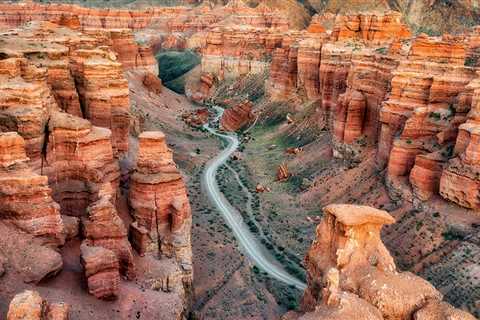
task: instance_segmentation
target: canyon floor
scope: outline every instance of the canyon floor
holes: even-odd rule
[[[175,149],[174,158],[182,171],[188,188],[193,217],[192,232],[192,243],[194,270],[194,293],[193,316],[202,319],[242,319],[246,318],[257,319],[276,319],[288,309],[296,308],[300,297],[301,292],[271,278],[264,272],[255,267],[239,248],[236,240],[224,219],[211,203],[199,182],[206,162],[217,154],[223,146],[220,139],[201,130],[192,128],[184,123],[179,115],[203,107],[195,106],[183,96],[164,88],[160,95],[153,95],[146,91],[134,72],[129,77],[135,115],[144,130],[161,130],[166,133],[170,146]],[[235,176],[230,172],[221,180],[230,185],[224,188],[234,188],[238,191],[239,186],[238,181],[230,179]],[[256,196],[251,181],[246,182],[252,194]],[[234,194],[235,199],[241,198],[241,191]],[[230,193],[225,189],[224,193],[229,198]],[[239,206],[240,210],[244,208],[243,204]],[[241,175],[242,179],[248,178]]]

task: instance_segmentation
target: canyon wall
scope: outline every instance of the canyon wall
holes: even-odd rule
[[[190,232],[191,214],[186,190],[170,154],[166,159],[156,159],[156,144],[140,142],[136,173],[129,177],[128,168],[122,167],[125,173],[121,176],[121,164],[129,151],[130,93],[125,71],[133,71],[154,76],[158,70],[151,51],[146,51],[144,60],[136,60],[143,50],[134,43],[131,29],[85,29],[82,33],[74,21],[68,20],[72,29],[47,21],[32,21],[19,28],[7,30],[0,35],[0,146],[0,178],[3,182],[0,192],[0,243],[1,291],[10,294],[12,290],[29,288],[42,280],[57,281],[73,289],[64,297],[75,312],[82,312],[89,300],[82,297],[81,284],[76,281],[84,278],[89,293],[98,299],[114,299],[123,304],[123,295],[136,297],[139,306],[145,304],[153,319],[164,313],[170,319],[181,319],[189,311],[192,277]],[[143,231],[139,212],[144,212],[143,205],[132,207],[131,212],[125,203],[129,185],[120,190],[120,179],[131,180],[130,191],[131,203],[141,203],[142,196],[154,185],[164,204],[163,220],[165,228],[154,228],[159,253],[143,258],[144,248],[137,246],[133,224]],[[15,319],[22,312],[14,299],[7,319]],[[134,317],[138,305],[121,305],[128,317]],[[56,295],[60,294],[47,285],[41,292]],[[164,198],[173,185],[171,198]],[[99,314],[114,312],[100,308]],[[40,299],[30,292],[28,298]],[[131,225],[131,216],[137,220]]]
[[[320,106],[317,110],[318,125],[329,129],[332,135],[335,157],[358,161],[366,149],[377,148],[376,164],[379,170],[386,168],[386,180],[392,194],[403,194],[408,201],[426,201],[436,194],[465,208],[478,209],[478,181],[475,175],[478,169],[475,159],[476,101],[478,29],[474,28],[465,35],[455,36],[431,37],[424,34],[413,37],[398,13],[388,12],[383,15],[365,13],[356,15],[336,16],[331,32],[320,26],[327,21],[321,17],[313,18],[311,27],[293,36],[285,35],[280,46],[274,50],[266,87],[271,100],[318,101]],[[472,186],[468,192],[460,191],[459,184]]]
[[[442,301],[442,294],[425,280],[408,272],[398,272],[393,259],[379,237],[382,225],[394,223],[394,219],[385,211],[364,206],[332,204],[324,208],[324,216],[316,231],[316,237],[305,258],[308,286],[304,294],[302,304],[302,312],[290,312],[282,319],[363,319],[367,320],[378,319],[475,319],[473,316]]]

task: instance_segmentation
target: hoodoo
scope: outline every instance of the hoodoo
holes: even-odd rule
[[[316,237],[305,259],[307,271],[308,287],[305,291],[301,307],[307,312],[302,315],[297,313],[287,314],[283,319],[346,319],[350,317],[357,319],[443,319],[450,317],[457,319],[475,319],[472,316],[441,301],[442,294],[426,281],[408,272],[398,272],[393,259],[382,242],[380,235],[382,225],[394,223],[394,219],[385,211],[364,206],[332,204],[324,208],[324,216],[316,232]]]

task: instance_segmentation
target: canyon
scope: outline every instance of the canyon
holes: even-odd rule
[[[422,5],[404,1],[233,1],[174,2],[175,6],[130,5],[128,9],[83,7],[72,3],[0,2],[0,181],[0,314],[8,319],[201,319],[474,319],[479,316],[480,200],[480,81],[478,76],[480,35],[477,5],[455,0],[449,7],[437,0]],[[162,59],[169,59],[171,78],[162,78]]]

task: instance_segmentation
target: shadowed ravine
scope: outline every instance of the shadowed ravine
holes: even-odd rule
[[[254,264],[274,278],[302,290],[306,289],[306,285],[295,277],[286,272],[274,258],[268,254],[267,249],[262,246],[253,234],[249,231],[248,227],[244,222],[241,216],[233,206],[228,202],[219,189],[216,178],[216,174],[219,169],[237,149],[239,145],[239,141],[236,134],[221,134],[207,124],[203,126],[208,131],[224,140],[229,144],[215,157],[208,162],[205,168],[202,178],[202,183],[210,199],[220,212],[230,227],[233,231],[234,235],[246,254]],[[214,107],[218,114],[213,123],[217,122],[222,114],[223,109],[218,107]]]

